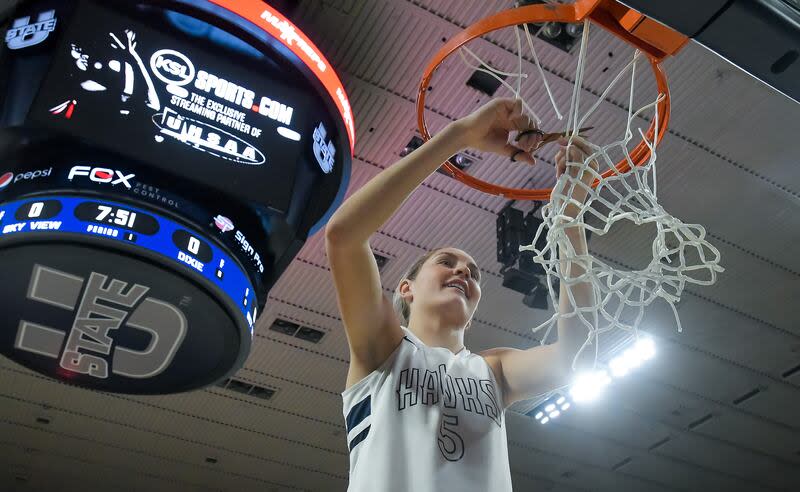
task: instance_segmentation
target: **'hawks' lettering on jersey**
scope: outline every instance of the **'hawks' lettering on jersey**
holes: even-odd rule
[[[432,492],[445,489],[471,491],[511,491],[511,483],[501,391],[490,368],[482,357],[465,349],[455,355],[446,348],[427,346],[408,330],[404,328],[405,337],[396,350],[382,366],[343,393],[344,407],[350,456],[350,492],[375,491],[407,491]]]

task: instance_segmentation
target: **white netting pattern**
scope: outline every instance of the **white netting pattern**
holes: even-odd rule
[[[587,340],[575,356],[574,363],[589,345],[595,344],[595,359],[599,351],[598,335],[614,329],[626,330],[635,339],[646,307],[659,298],[664,299],[672,308],[680,332],[682,327],[675,307],[687,283],[709,285],[715,282],[717,273],[722,272],[719,251],[705,240],[706,230],[700,225],[686,224],[669,214],[657,201],[656,171],[656,141],[648,141],[641,129],[637,132],[650,150],[650,157],[644,165],[634,166],[627,146],[634,136],[631,126],[634,119],[651,110],[656,123],[654,135],[658,136],[657,105],[664,95],[633,113],[632,109],[638,51],[585,114],[579,116],[580,97],[590,25],[585,22],[567,124],[569,147],[586,120],[597,108],[611,89],[626,73],[630,72],[629,108],[623,139],[601,146],[588,143],[593,152],[582,162],[567,162],[569,171],[562,174],[553,189],[550,202],[541,208],[543,221],[531,245],[523,246],[519,250],[534,252],[534,260],[545,268],[548,292],[554,306],[559,304],[554,287],[555,280],[567,287],[568,308],[557,309],[553,317],[532,330],[547,329],[541,340],[544,344],[559,319],[577,317],[588,330]],[[652,245],[652,261],[639,271],[618,269],[587,251],[578,255],[567,233],[567,229],[581,227],[603,236],[619,221],[629,221],[637,225],[653,224],[656,232]],[[497,78],[519,98],[523,78],[521,40],[517,32],[517,51],[519,58],[519,74],[507,74],[491,68],[467,49],[468,54],[482,64],[471,68],[484,70]],[[576,302],[572,287],[578,284],[591,284],[593,301],[584,306]],[[534,48],[527,26],[524,33],[547,92],[551,94]],[[631,171],[619,173],[610,154],[623,156],[631,167]],[[588,172],[599,182],[594,189],[578,178]],[[587,198],[582,202],[572,199],[573,192],[578,186],[586,190]],[[502,80],[499,75],[516,77],[516,88]],[[523,102],[524,109],[538,123],[539,117]],[[615,171],[605,179],[600,175],[609,168]],[[551,95],[551,102],[560,120],[560,114]],[[547,241],[539,240],[543,234]]]

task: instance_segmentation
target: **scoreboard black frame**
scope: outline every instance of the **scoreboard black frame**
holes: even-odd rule
[[[310,235],[321,229],[342,200],[348,184],[355,137],[353,119],[347,95],[335,71],[309,38],[266,2],[255,0],[151,1],[35,0],[21,2],[1,27],[5,41],[0,47],[0,230],[0,269],[13,258],[15,278],[0,289],[0,300],[9,317],[0,328],[0,348],[5,355],[53,377],[104,390],[137,393],[165,393],[201,387],[229,375],[245,362],[259,310],[263,311],[268,292]],[[102,308],[83,309],[91,299],[63,298],[57,286],[68,286],[76,296],[98,279],[106,279],[99,290],[125,284],[151,293],[128,306],[117,291],[114,321],[109,326]],[[173,316],[172,326],[189,325],[172,353],[155,342],[181,332],[176,328],[162,336],[145,322]],[[212,354],[193,371],[182,363],[205,352]],[[41,311],[42,303],[73,308],[73,313]],[[164,358],[160,363],[143,361],[157,352]],[[203,319],[215,320],[217,328],[204,325]]]

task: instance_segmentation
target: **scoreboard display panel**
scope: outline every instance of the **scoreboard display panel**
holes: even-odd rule
[[[4,298],[23,298],[21,320],[6,316],[0,322],[1,350],[33,368],[58,373],[68,370],[72,381],[111,391],[123,388],[129,393],[147,392],[151,387],[168,385],[172,390],[189,390],[221,378],[247,351],[258,310],[255,290],[241,264],[223,248],[208,239],[203,233],[165,216],[124,203],[73,196],[47,195],[0,204],[0,236],[8,276],[0,288]],[[76,311],[68,330],[59,330],[47,316],[47,311]],[[185,274],[167,277],[156,269],[157,264]],[[192,358],[196,362],[179,367],[173,363]],[[122,256],[127,251],[136,251],[138,259]],[[245,320],[246,331],[237,327],[236,319]],[[47,248],[60,250],[56,256],[42,252]],[[187,306],[187,298],[198,306]],[[213,319],[214,327],[204,326]]]
[[[97,146],[107,148],[175,174],[191,176],[194,181],[214,186],[241,197],[267,202],[280,212],[288,210],[298,162],[312,157],[315,132],[324,129],[326,144],[333,136],[334,128],[319,99],[307,90],[290,85],[291,77],[277,66],[265,70],[244,57],[235,63],[176,36],[165,33],[90,1],[78,2],[72,21],[60,37],[49,72],[29,114],[29,122],[71,134]],[[282,185],[268,187],[267,182]]]
[[[202,388],[230,376],[244,364],[270,290],[310,235],[321,228],[345,196],[356,133],[347,95],[329,62],[305,34],[263,0],[20,0],[3,26],[4,42],[0,48],[0,192],[0,310],[0,354],[54,379],[103,391],[138,394],[166,394]]]

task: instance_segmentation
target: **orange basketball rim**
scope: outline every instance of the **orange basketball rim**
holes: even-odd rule
[[[431,138],[425,118],[425,103],[428,87],[435,71],[447,58],[471,40],[499,29],[530,23],[558,22],[565,23],[581,23],[587,18],[594,24],[598,25],[642,52],[648,58],[656,80],[659,93],[664,96],[657,105],[658,137],[655,142],[659,144],[668,124],[670,113],[670,98],[666,76],[660,64],[663,59],[678,52],[688,41],[687,37],[613,0],[578,0],[570,4],[537,4],[510,9],[480,20],[449,40],[434,56],[424,72],[418,91],[417,100],[418,124],[422,136],[425,141]],[[445,170],[452,176],[473,188],[483,192],[517,200],[546,200],[550,198],[551,189],[524,189],[504,187],[478,179],[464,172],[449,161],[444,164]],[[629,153],[634,165],[642,165],[650,159],[650,150],[644,139]],[[656,129],[656,121],[654,117],[646,134],[646,140],[652,142]],[[615,166],[618,172],[623,173],[631,169],[628,162],[623,158]],[[603,173],[604,178],[616,173],[612,168]]]

